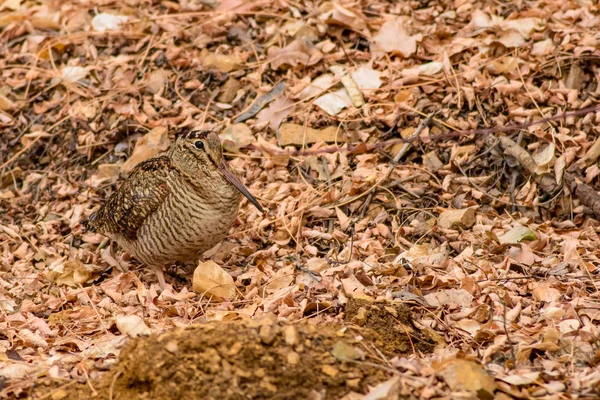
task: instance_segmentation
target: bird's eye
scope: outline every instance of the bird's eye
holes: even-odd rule
[[[195,142],[194,145],[198,150],[202,150],[204,149],[204,145],[203,141],[202,141],[199,140]]]

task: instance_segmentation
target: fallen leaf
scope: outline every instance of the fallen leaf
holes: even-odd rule
[[[529,228],[521,225],[516,225],[511,229],[503,235],[498,238],[499,242],[502,244],[517,244],[524,240],[536,240],[536,233]]]
[[[493,378],[489,376],[485,370],[479,365],[471,361],[459,359],[451,359],[434,366],[437,374],[441,376],[448,385],[452,391],[467,391],[472,393],[482,400],[490,400],[494,398],[494,393],[496,389],[496,384]]]
[[[151,334],[151,329],[147,326],[142,318],[136,315],[120,315],[116,317],[116,324],[117,328],[122,334],[130,337],[134,337],[143,336]]]
[[[197,293],[210,297],[213,296],[225,300],[232,300],[236,295],[236,289],[233,278],[215,262],[211,261],[207,261],[205,262],[200,262],[194,272],[193,279],[193,290]]]
[[[128,18],[127,16],[119,15],[115,15],[107,13],[100,13],[92,18],[91,24],[93,29],[100,32],[111,31],[116,31],[120,30],[123,23],[127,22]]]
[[[170,143],[168,136],[168,132],[165,127],[159,126],[147,133],[137,142],[133,152],[129,159],[122,166],[121,170],[126,173],[130,172],[137,164],[150,158],[167,149]]]
[[[330,115],[334,116],[338,114],[342,109],[352,106],[352,100],[349,96],[346,90],[343,88],[333,92],[325,94],[314,101],[314,104]]]
[[[228,126],[222,133],[218,134],[222,141],[223,148],[228,151],[234,152],[238,152],[240,148],[245,147],[255,142],[255,139],[250,128],[246,124],[242,123],[238,123]]]
[[[69,82],[73,83],[85,78],[89,72],[85,68],[78,66],[67,66],[62,69],[61,75],[63,79]]]
[[[291,44],[283,48],[273,47],[269,48],[267,60],[273,70],[278,69],[283,66],[290,66],[295,67],[299,65],[310,66],[315,64],[323,58],[323,54],[316,48],[305,38],[295,39]]]
[[[408,58],[416,52],[417,42],[421,40],[422,36],[421,34],[413,35],[414,36],[409,35],[405,28],[405,23],[403,19],[388,20],[383,24],[379,31],[373,38],[373,52],[384,52]]]
[[[289,115],[289,114],[295,110],[295,103],[284,96],[279,96],[266,108],[260,111],[257,115],[257,124],[268,122],[269,126],[273,131],[277,131],[282,121],[286,119]]]
[[[467,209],[451,210],[447,210],[441,213],[438,219],[438,226],[445,229],[468,229],[472,227],[476,222],[475,215],[475,208],[465,208]]]
[[[345,142],[346,140],[342,131],[336,126],[332,126],[321,129],[315,129],[297,124],[286,123],[281,125],[278,134],[278,142],[280,146],[297,145],[301,145],[315,143],[320,141],[325,142]]]
[[[208,69],[214,69],[218,71],[225,72],[230,72],[240,68],[243,62],[241,58],[236,55],[214,54],[207,54],[202,60],[203,66]]]

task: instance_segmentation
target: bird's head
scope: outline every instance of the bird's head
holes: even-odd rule
[[[228,183],[232,185],[244,195],[259,211],[263,212],[263,208],[240,181],[227,164],[223,156],[221,143],[219,137],[214,131],[204,130],[192,130],[183,134],[175,141],[173,150],[175,158],[181,158],[183,163],[198,169],[206,173],[207,177],[211,175],[211,171],[217,171]]]

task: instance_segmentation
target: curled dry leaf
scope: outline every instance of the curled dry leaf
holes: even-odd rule
[[[541,174],[549,172],[550,168],[550,163],[554,160],[555,156],[555,151],[556,147],[555,147],[554,143],[549,143],[544,149],[539,152],[533,154],[532,157],[536,163],[536,167],[535,171],[537,174]]]

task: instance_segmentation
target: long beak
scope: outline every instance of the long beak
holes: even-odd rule
[[[265,211],[255,198],[231,171],[224,161],[222,161],[219,166],[219,169],[223,176],[245,196],[261,213]]]

